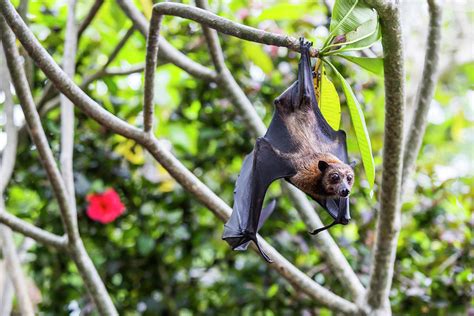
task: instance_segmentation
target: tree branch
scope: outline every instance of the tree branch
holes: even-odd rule
[[[203,29],[209,48],[210,54],[221,79],[217,82],[221,88],[228,94],[239,109],[247,125],[256,137],[263,135],[266,131],[266,127],[256,112],[250,101],[237,83],[225,64],[222,49],[216,32],[203,24]],[[361,283],[337,245],[327,231],[314,238],[318,247],[324,255],[325,260],[329,262],[331,268],[344,286],[348,287],[353,297],[357,300],[363,296],[365,290]],[[306,225],[312,230],[323,225],[311,204],[303,193],[293,186],[285,182],[281,182],[295,204],[296,208]],[[197,0],[196,4],[200,7],[207,10],[207,1],[203,0]]]
[[[137,64],[139,65],[134,65],[127,68],[113,68],[102,70],[97,71],[92,76],[86,77],[80,85],[80,89],[86,89],[87,86],[94,81],[98,80],[104,77],[111,76],[124,76],[143,71],[145,67],[144,64]],[[59,103],[59,95],[45,103],[43,107],[39,111],[40,117],[42,117],[57,106]]]
[[[27,51],[21,50],[20,53],[25,59],[24,65],[25,71],[26,74],[28,79],[29,85],[32,89],[33,87],[34,75],[33,61],[28,56],[26,52]],[[18,11],[20,15],[27,25],[28,25],[29,21],[27,16],[28,14],[29,4],[29,0],[20,0],[20,2],[18,6]]]
[[[27,82],[23,71],[20,66],[21,62],[15,44],[15,39],[13,35],[9,30],[2,17],[0,23],[3,39],[2,43],[4,48],[8,66],[14,87],[25,115],[25,119],[29,128],[30,135],[37,148],[57,199],[62,215],[66,230],[70,239],[77,239],[77,227],[75,222],[71,220],[72,214],[69,206],[67,190],[56,164],[54,157],[50,148],[39,117],[32,99],[29,89],[25,84]]]
[[[0,91],[3,91],[5,98],[4,105],[5,125],[5,129],[7,137],[7,143],[3,151],[0,167],[0,197],[2,197],[13,173],[16,158],[18,139],[18,133],[13,121],[14,113],[14,108],[13,97],[10,88],[10,82],[11,82],[6,65],[3,49],[0,46],[0,72],[3,78],[0,83]]]
[[[205,36],[208,46],[209,51],[214,65],[218,73],[222,73],[228,67],[226,67],[224,58],[223,51],[220,44],[218,35],[216,31],[210,28],[204,24],[202,24],[203,32]],[[196,6],[202,9],[210,12],[208,5],[208,0],[196,0]]]
[[[144,71],[146,65],[142,64],[136,64],[138,65],[134,65],[127,67],[129,68],[110,68],[106,70],[105,71],[104,76],[120,76],[127,75]]]
[[[27,122],[31,138],[35,144],[59,205],[64,228],[68,237],[68,250],[73,259],[90,294],[100,313],[106,315],[114,315],[118,314],[97,271],[94,266],[84,247],[68,197],[66,186],[61,176],[50,148],[37,111],[27,83],[24,71],[21,67],[20,59],[15,42],[15,37],[6,24],[4,18],[8,16],[12,24],[12,20],[20,23],[24,33],[36,40],[31,33],[8,0],[1,0],[0,5],[3,14],[0,18],[0,28],[3,38],[3,44],[7,59],[8,68]],[[48,55],[51,60],[49,67],[59,71],[72,87],[82,92]],[[31,57],[35,60],[34,56],[25,45]],[[62,93],[68,95],[71,90],[66,93],[60,89]],[[113,116],[104,110],[108,115]],[[37,64],[41,69],[41,64]]]
[[[4,277],[0,285],[0,315],[11,315],[12,308],[14,295],[14,286],[9,278]],[[21,244],[17,247],[17,251],[20,262],[21,263],[25,262],[28,250],[36,243],[30,238],[24,238]],[[5,277],[7,274],[5,263],[2,268],[0,264],[0,280],[2,275],[2,273]],[[35,303],[33,302],[33,307],[35,307]]]
[[[154,14],[151,19],[147,40],[145,69],[144,90],[144,108],[143,112],[144,120],[144,131],[147,133],[152,133],[154,118],[154,106],[153,102],[154,96],[154,84],[155,70],[157,65],[159,44],[159,28],[161,24],[161,17],[156,17]],[[151,23],[158,18],[160,20],[155,23]]]
[[[76,43],[79,43],[83,33],[91,23],[105,0],[96,0],[89,11],[87,15],[82,22],[79,27],[77,31],[77,39]],[[38,108],[38,109],[42,109],[45,104],[57,95],[57,92],[51,82],[48,82],[44,88],[43,87],[43,92],[41,96],[35,102]],[[22,17],[24,21],[24,17],[22,16]]]
[[[0,0],[0,9],[22,44],[36,63],[53,83],[60,92],[66,95],[89,116],[111,130],[125,137],[133,139],[146,148],[182,186],[223,220],[229,219],[231,208],[217,196],[168,151],[160,147],[157,139],[133,127],[104,110],[73,83],[62,71],[37,41],[25,25],[7,0]],[[334,310],[346,313],[354,313],[358,310],[356,305],[334,294],[320,286],[282,257],[277,251],[262,240],[262,247],[272,258],[274,262],[271,266],[294,285],[322,304]],[[75,257],[79,269],[87,266],[88,262],[82,262]],[[70,250],[73,255],[78,252]],[[84,256],[86,261],[88,257]]]
[[[216,73],[200,64],[193,61],[176,49],[164,39],[162,39],[159,44],[159,49],[164,59],[172,63],[197,78],[209,81],[216,81]],[[137,29],[145,36],[148,34],[148,22],[147,20],[134,5],[131,0],[117,0],[117,2],[124,12],[132,21]]]
[[[71,212],[71,221],[77,222],[77,215],[74,184],[73,161],[74,137],[74,107],[70,100],[62,94],[60,95],[61,117],[61,144],[60,161],[61,171],[68,195]],[[75,63],[77,44],[77,35],[75,13],[76,0],[68,0],[68,13],[64,47],[63,66],[64,72],[72,79],[75,73]]]
[[[6,67],[4,63],[4,54],[2,49],[0,49],[0,73],[5,74],[0,87],[3,91],[5,95],[5,103],[4,107],[6,123],[7,144],[4,151],[0,168],[0,216],[5,213],[4,208],[3,192],[12,175],[15,163],[17,147],[17,131],[13,121],[13,101],[10,89],[10,81],[7,74]],[[26,279],[22,269],[20,261],[17,254],[12,232],[10,228],[4,225],[0,225],[0,238],[3,242],[2,249],[3,256],[6,262],[6,268],[9,272],[9,276],[14,286],[22,315],[34,315],[34,309],[29,296],[27,286]]]
[[[4,211],[0,211],[0,223],[9,227],[16,232],[20,233],[33,239],[44,245],[51,246],[60,249],[66,249],[67,245],[67,238],[53,234],[40,228],[21,219],[3,210]]]
[[[176,16],[192,20],[212,28],[222,33],[240,38],[246,40],[263,44],[286,47],[299,53],[300,49],[299,39],[289,36],[272,33],[237,23],[202,9],[189,6],[177,3],[165,2],[154,5],[153,10],[158,15],[167,15]],[[318,50],[312,47],[310,53],[312,57],[318,57]]]
[[[227,93],[234,104],[236,104],[247,126],[249,127],[256,137],[264,135],[266,131],[266,126],[258,115],[255,109],[230,72],[225,64],[223,54],[216,31],[209,28],[206,24],[202,24],[203,29],[208,45],[211,56],[216,69],[218,72],[218,76],[219,80],[216,82],[222,90],[223,89]],[[204,5],[203,2],[197,2],[198,5]],[[213,14],[200,9],[198,9],[209,14]]]
[[[104,2],[104,0],[96,0],[92,6],[91,7],[88,13],[78,28],[77,34],[78,42],[81,37],[83,33],[87,28],[90,24],[94,18]]]
[[[53,83],[58,90],[64,94],[77,106],[88,115],[92,117],[100,123],[119,133],[122,136],[133,139],[139,139],[142,135],[141,131],[122,120],[116,117],[99,105],[86,94],[67,76],[64,73],[42,46],[26,26],[13,7],[7,0],[0,0],[0,9],[11,28],[24,47],[37,65]]]
[[[189,192],[200,202],[208,208],[223,221],[227,221],[230,216],[232,209],[204,184],[175,157],[168,151],[160,146],[158,140],[151,135],[147,134],[143,144],[157,161]],[[334,294],[316,283],[289,262],[262,238],[258,236],[260,245],[264,252],[268,254],[273,261],[269,266],[274,269],[296,287],[325,306],[337,311],[350,314],[355,314],[358,310],[356,305]],[[257,248],[253,247],[254,251]]]
[[[118,55],[129,39],[133,34],[135,30],[135,29],[134,25],[128,29],[126,33],[121,39],[110,54],[110,55],[106,63],[102,68],[104,70],[113,62]]]
[[[403,134],[405,103],[405,77],[402,32],[400,21],[400,10],[398,2],[387,2],[380,0],[367,0],[368,4],[375,8],[379,14],[383,37],[382,42],[384,54],[385,102],[385,124],[383,154],[383,169],[380,199],[380,207],[377,214],[376,236],[369,284],[366,295],[366,300],[369,304],[364,306],[369,314],[378,315],[390,313],[390,305],[388,299],[392,281],[397,242],[400,228],[400,205],[401,177],[403,153]]]
[[[6,268],[9,273],[9,277],[13,283],[18,301],[20,310],[22,315],[34,315],[34,309],[29,296],[26,279],[25,278],[20,261],[17,254],[12,232],[7,226],[1,225],[0,228],[0,237],[3,242],[2,252],[6,263]],[[3,198],[1,198],[0,204],[3,203]],[[4,211],[0,210],[0,215]]]
[[[415,165],[416,159],[420,150],[427,124],[427,118],[429,109],[433,96],[438,77],[438,71],[441,42],[442,9],[437,0],[428,0],[429,16],[430,17],[426,50],[422,78],[419,84],[418,93],[415,102],[415,111],[405,143],[403,164],[402,183],[405,183],[409,177]]]

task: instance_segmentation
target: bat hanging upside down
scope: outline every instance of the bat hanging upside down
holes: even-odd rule
[[[294,83],[274,101],[275,111],[269,128],[265,136],[258,138],[254,149],[244,160],[234,193],[234,204],[232,214],[224,229],[223,237],[234,250],[246,250],[250,241],[254,241],[265,260],[272,261],[262,250],[257,241],[257,232],[275,208],[275,200],[262,210],[264,196],[270,184],[277,179],[283,178],[307,194],[319,203],[335,220],[329,225],[315,230],[310,234],[316,234],[336,224],[346,224],[350,221],[349,204],[349,196],[354,180],[353,164],[348,165],[348,158],[345,131],[334,131],[323,117],[316,99],[313,83],[313,75],[309,52],[312,43],[308,42],[301,38],[301,57],[298,69],[298,80]]]

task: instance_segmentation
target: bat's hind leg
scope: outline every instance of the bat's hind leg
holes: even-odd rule
[[[297,108],[305,111],[311,107],[313,102],[317,103],[315,96],[314,86],[313,81],[313,69],[311,63],[309,51],[313,44],[312,42],[307,41],[302,37],[300,37],[300,49],[301,57],[298,70],[298,88],[297,92],[295,108]]]

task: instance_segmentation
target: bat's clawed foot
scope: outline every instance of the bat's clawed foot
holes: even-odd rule
[[[305,49],[309,50],[310,46],[311,48],[313,44],[313,42],[307,41],[304,37],[300,37],[299,39],[300,45],[300,50],[302,53],[303,49]]]

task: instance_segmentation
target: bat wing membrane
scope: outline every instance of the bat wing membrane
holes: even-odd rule
[[[259,138],[256,143],[255,148],[245,159],[239,176],[237,180],[236,187],[234,194],[234,203],[232,215],[224,228],[223,239],[227,241],[234,250],[245,250],[250,241],[254,241],[262,255],[267,261],[271,261],[265,253],[260,248],[256,236],[259,229],[274,209],[275,203],[271,202],[267,207],[262,210],[263,201],[267,190],[270,184],[277,179],[294,176],[295,172],[294,168],[290,161],[280,156],[270,143],[264,138]]]

